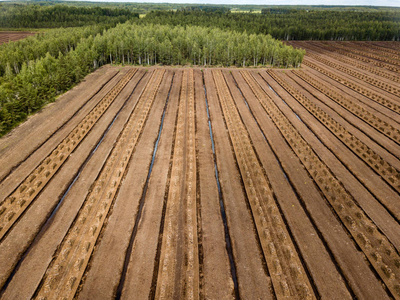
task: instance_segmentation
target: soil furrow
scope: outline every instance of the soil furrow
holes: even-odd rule
[[[266,122],[266,115],[261,106],[255,106],[254,102],[259,100],[257,100],[249,87],[238,72],[233,72],[234,78],[234,82],[229,85],[241,115],[249,131],[250,136],[264,169],[278,200],[281,210],[284,214],[303,257],[304,263],[307,267],[316,286],[319,296],[323,298],[334,299],[351,299],[350,294],[345,285],[345,280],[340,276],[332,259],[322,241],[316,238],[319,234],[318,230],[303,210],[300,197],[309,199],[312,197],[310,191],[312,184],[308,177],[304,179],[297,167],[294,175],[301,182],[301,186],[307,186],[307,192],[300,191],[296,191],[288,177],[290,175],[285,173],[283,164],[279,160],[278,156],[271,148],[272,143],[276,141],[271,139],[271,130],[263,131],[261,126]],[[236,96],[232,84],[236,83],[236,79],[240,93],[242,88],[247,98]],[[286,153],[290,151],[279,145],[280,151]],[[228,82],[230,77],[226,75]],[[305,185],[307,181],[310,186]],[[322,265],[325,269],[320,269]]]
[[[400,174],[398,170],[391,165],[384,159],[356,137],[353,135],[318,106],[301,93],[284,82],[279,76],[277,72],[268,71],[268,73],[275,80],[300,103],[323,124],[339,139],[361,159],[386,181],[392,188],[398,192],[400,192]]]
[[[5,178],[9,179],[10,175],[18,168],[32,158],[35,163],[43,158],[37,158],[40,149],[45,148],[45,144],[64,131],[75,118],[85,115],[85,110],[89,111],[101,100],[100,96],[112,88],[122,74],[122,72],[105,67],[86,77],[83,83],[60,97],[57,100],[16,128],[9,134],[4,137],[0,140],[0,164],[3,166],[0,171],[0,175],[1,187]],[[50,152],[54,146],[46,151]],[[2,194],[0,194],[0,199],[3,199]],[[89,85],[94,91],[89,89]],[[32,170],[36,165],[31,167]]]
[[[61,294],[68,299],[73,298],[80,282],[82,276],[93,250],[94,246],[120,184],[133,151],[135,147],[163,76],[164,70],[155,71],[139,101],[134,112],[120,136],[105,165],[87,197],[85,203],[77,216],[75,221],[59,248],[55,257],[48,269],[40,287],[36,294],[37,298],[44,297],[57,299]]]
[[[265,260],[255,226],[249,203],[245,193],[244,186],[235,157],[232,142],[229,136],[228,129],[224,120],[211,70],[207,69],[204,72],[204,81],[207,88],[207,97],[209,108],[210,120],[213,126],[213,135],[215,148],[217,168],[218,169],[222,195],[225,201],[225,209],[227,218],[227,222],[232,242],[232,246],[233,258],[235,262],[237,275],[239,293],[241,298],[248,298],[250,294],[252,298],[259,299],[274,299],[272,283]]]
[[[337,103],[354,114],[355,115],[366,122],[379,131],[400,145],[400,130],[387,122],[387,120],[383,121],[380,117],[376,115],[374,111],[367,110],[362,106],[354,102],[349,98],[343,96],[319,81],[315,78],[308,75],[303,71],[293,71],[293,73],[305,81]]]
[[[165,187],[165,182],[168,170],[168,159],[162,168],[158,167],[157,161],[164,155],[165,132],[168,128],[170,118],[171,100],[165,100],[172,83],[173,71],[167,70],[145,125],[142,135],[129,163],[127,173],[124,178],[106,225],[96,246],[76,297],[82,299],[125,298],[129,299],[137,297],[141,299],[148,297],[152,277],[150,271],[153,267],[155,250],[157,241],[157,226],[152,226],[160,222],[159,214]],[[148,181],[142,181],[149,174],[152,158],[152,153],[155,154],[155,162]],[[137,220],[141,199],[144,200],[141,218]],[[132,234],[136,223],[138,223],[136,236]],[[160,139],[157,145],[157,129],[159,129]],[[131,253],[129,249],[130,239],[133,239]],[[122,284],[122,276],[126,270],[124,282]],[[165,109],[165,118],[163,118],[163,109]],[[159,195],[154,198],[154,193]],[[146,190],[146,182],[148,182],[148,186]],[[176,85],[174,80],[174,90]],[[119,289],[123,289],[123,294]]]
[[[222,106],[235,152],[239,165],[240,170],[244,179],[244,183],[258,231],[265,258],[270,271],[272,281],[275,293],[278,298],[287,297],[296,297],[314,299],[313,289],[304,270],[292,241],[274,199],[273,194],[259,164],[258,160],[253,149],[245,128],[241,121],[231,95],[221,72],[215,70],[213,74],[220,101]]]
[[[396,88],[392,83],[382,82],[382,81],[372,77],[353,70],[342,65],[333,62],[333,61],[326,59],[319,55],[312,54],[308,54],[308,57],[310,57],[326,65],[343,72],[351,76],[359,79],[364,81],[365,82],[375,86],[392,94],[399,97],[400,95],[400,89]]]
[[[199,295],[199,264],[197,238],[196,180],[195,106],[193,70],[184,70],[182,81],[176,137],[169,192],[168,196],[162,245],[155,298],[159,299],[180,298],[197,299]]]
[[[301,196],[302,203],[315,223],[318,229],[321,233],[338,265],[338,269],[342,271],[347,284],[355,295],[360,298],[370,297],[372,294],[381,297],[386,294],[382,288],[381,284],[370,271],[369,265],[350,236],[342,225],[339,218],[334,214],[329,204],[326,200],[311,176],[302,165],[300,160],[293,151],[284,134],[277,126],[275,122],[281,120],[285,120],[284,115],[281,114],[287,106],[284,102],[268,84],[262,78],[253,73],[254,77],[267,96],[263,99],[254,100],[251,95],[255,95],[247,84],[240,85],[247,88],[244,91],[251,107],[254,109],[262,107],[259,117],[260,123],[277,155],[283,168],[286,172],[288,178],[293,184],[297,192]],[[291,111],[292,119],[288,124],[303,123]],[[271,119],[270,113],[276,111],[278,116]],[[317,146],[321,144],[317,139]],[[326,149],[322,149],[324,154],[326,153]],[[333,166],[338,166],[336,161]],[[273,102],[267,100],[272,98]],[[347,169],[345,174],[348,174]]]
[[[320,66],[308,60],[304,60],[303,64],[309,67],[314,69],[323,74],[348,87],[361,94],[376,102],[385,107],[397,113],[400,113],[400,106],[396,103],[374,91],[365,88],[359,85],[353,81],[350,81],[345,78],[335,74]]]
[[[388,70],[396,72],[400,71],[400,67],[399,69],[391,60],[385,59],[379,56],[367,53],[367,52],[358,50],[354,49],[350,49],[337,42],[327,43],[329,42],[322,42],[331,46],[341,49],[347,56],[364,61],[369,62],[379,67],[383,67],[388,69]]]
[[[139,97],[144,88],[149,76],[142,69],[128,85],[128,89],[124,89],[118,98],[122,99],[120,104],[118,100],[110,107],[102,118],[102,121],[97,123],[88,135],[77,148],[75,153],[57,173],[55,177],[41,193],[15,225],[0,245],[1,248],[6,248],[20,257],[20,250],[26,252],[16,267],[15,274],[11,280],[4,294],[12,298],[15,292],[23,298],[31,298],[52,259],[57,247],[62,241],[80,208],[92,184],[96,179],[114,145],[115,141],[132,113]],[[80,175],[66,194],[66,190],[71,180],[69,176],[76,173],[81,167],[87,157],[87,153],[96,149],[93,155],[81,171]],[[0,261],[8,266],[11,254],[6,252],[0,252],[5,254]],[[96,145],[102,135],[105,135],[100,144]],[[24,273],[30,273],[30,278],[24,278]],[[112,126],[109,127],[118,112],[119,113]],[[58,206],[58,201],[62,197],[62,203]],[[30,244],[29,248],[25,251],[25,246]],[[109,131],[105,134],[108,127]]]
[[[264,107],[268,112],[289,143],[291,147],[299,158],[332,207],[352,236],[369,260],[371,264],[389,289],[397,299],[400,297],[400,286],[395,278],[400,278],[400,273],[397,266],[400,261],[400,256],[388,239],[380,231],[360,207],[351,194],[349,194],[340,181],[339,182],[331,171],[296,130],[275,106],[265,92],[253,80],[249,79],[250,74],[242,73],[253,91],[262,102]]]
[[[202,237],[204,273],[203,276],[203,298],[208,299],[230,299],[234,297],[240,298],[239,290],[237,280],[237,273],[232,250],[232,241],[227,222],[225,205],[226,201],[223,197],[220,184],[219,173],[216,161],[214,141],[213,126],[209,114],[209,109],[206,84],[203,81],[203,72],[195,71],[195,78],[196,104],[197,112],[196,116],[198,137],[197,142],[199,166],[198,170],[199,174],[199,195],[201,200],[202,218]],[[211,170],[214,170],[214,176],[211,176]],[[220,242],[225,240],[225,244]]]
[[[395,168],[399,170],[400,168],[400,150],[399,145],[392,140],[389,139],[380,132],[376,130],[367,123],[344,108],[320,91],[296,76],[295,77],[291,71],[290,73],[281,74],[286,82],[298,90],[301,90],[305,96],[317,105],[340,124],[343,126],[357,138],[364,143]],[[374,115],[376,119],[380,119],[381,123],[391,124],[395,128],[397,128],[397,124],[379,113],[375,111]],[[354,101],[347,107],[351,107]]]
[[[301,43],[300,46],[307,49],[307,56],[310,56],[310,52],[318,54],[322,54],[328,57],[333,58],[337,60],[345,63],[345,64],[353,66],[359,69],[365,70],[372,74],[388,79],[395,82],[400,83],[400,78],[393,73],[387,72],[375,67],[372,67],[370,64],[358,61],[350,58],[346,58],[344,54],[337,54],[337,52],[331,52],[332,49],[327,46],[324,47],[322,44],[315,45],[314,43],[312,46],[308,42],[307,44]],[[299,45],[296,42],[295,46]]]
[[[3,201],[0,205],[0,240],[7,232],[14,223],[51,179],[54,175],[67,159],[70,155],[108,108],[133,76],[138,69],[132,69],[105,97],[71,132],[33,172],[20,184],[18,188]]]

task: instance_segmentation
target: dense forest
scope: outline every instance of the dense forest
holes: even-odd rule
[[[147,14],[145,18],[140,20],[140,22],[149,23],[175,25],[181,25],[212,26],[223,29],[235,30],[235,31],[260,34],[270,34],[272,37],[283,40],[400,40],[400,10],[386,11],[368,11],[364,12],[324,10],[270,9],[264,9],[262,14],[240,13],[233,13],[221,11],[213,12],[205,11],[198,9],[188,9],[184,8],[176,11],[153,11]]]
[[[3,76],[6,72],[9,74],[13,73],[18,75],[23,63],[29,64],[31,62],[43,57],[48,53],[54,57],[57,58],[59,54],[65,54],[74,49],[81,40],[98,34],[98,33],[102,33],[106,26],[102,25],[94,25],[90,26],[71,28],[64,28],[49,30],[16,42],[0,45],[0,76]]]
[[[0,27],[5,28],[45,28],[74,27],[87,25],[104,24],[115,25],[139,17],[139,14],[126,9],[120,8],[86,7],[78,7],[63,5],[44,6],[38,5],[10,4],[2,4],[0,7]]]
[[[55,29],[28,39],[1,45],[0,50],[0,68],[2,77],[0,79],[0,135],[4,134],[31,114],[50,102],[54,101],[56,96],[64,92],[80,81],[83,77],[100,66],[108,63],[185,65],[185,64],[231,66],[248,66],[269,65],[281,67],[298,67],[306,52],[285,45],[268,35],[242,33],[214,28],[191,26],[154,25],[150,24],[139,25],[132,22],[127,22],[105,30],[100,25],[71,29]],[[35,46],[39,52],[34,52]]]

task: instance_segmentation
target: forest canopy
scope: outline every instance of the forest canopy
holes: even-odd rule
[[[72,27],[88,25],[103,24],[115,25],[119,23],[123,23],[134,18],[139,18],[139,14],[122,8],[88,7],[78,7],[63,5],[44,6],[38,5],[12,4],[0,5],[0,27],[5,28],[47,28]]]
[[[285,45],[268,35],[243,33],[215,28],[188,26],[155,25],[151,24],[138,25],[133,22],[127,22],[105,30],[101,25],[69,29],[55,29],[25,40],[4,44],[0,48],[0,109],[0,135],[4,134],[21,122],[30,114],[38,110],[46,104],[54,101],[56,96],[66,91],[88,74],[104,64],[111,63],[155,65],[153,64],[181,65],[191,64],[208,66],[212,65],[227,66],[250,66],[269,65],[281,67],[298,67],[306,52]]]
[[[400,10],[374,11],[352,11],[330,10],[312,10],[276,8],[272,9],[264,9],[261,14],[249,13],[238,13],[205,11],[198,9],[180,9],[176,11],[153,11],[138,22],[159,24],[178,25],[193,25],[207,27],[209,26],[243,32],[259,34],[269,34],[276,39],[287,40],[400,40]]]

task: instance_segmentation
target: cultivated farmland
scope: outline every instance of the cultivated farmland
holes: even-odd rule
[[[0,31],[0,45],[4,43],[7,43],[11,41],[15,41],[26,38],[28,36],[34,35],[36,33],[28,32],[10,31]]]
[[[400,46],[398,42],[312,42],[290,42],[308,51],[301,68],[290,70],[268,69],[219,69],[104,66],[90,75],[80,84],[0,140],[0,283],[2,299],[121,299],[229,299],[233,298],[252,299],[352,299],[400,299],[400,82]]]

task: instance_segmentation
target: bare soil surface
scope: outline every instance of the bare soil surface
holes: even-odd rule
[[[16,41],[22,39],[23,39],[29,36],[35,35],[37,33],[32,32],[14,31],[0,31],[0,44],[7,43],[11,41]]]
[[[85,78],[83,82],[22,124],[0,140],[0,299],[287,299],[400,299],[400,86],[395,60],[400,54],[394,42],[311,42],[289,42],[307,50],[303,68],[295,70],[214,68],[125,67],[105,66]]]

